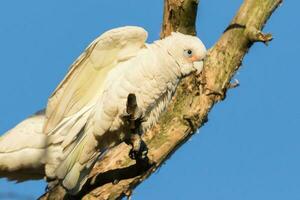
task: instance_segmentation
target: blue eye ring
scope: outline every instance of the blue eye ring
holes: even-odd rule
[[[184,52],[185,56],[190,57],[192,57],[193,53],[194,52],[190,49],[188,49],[184,50]]]

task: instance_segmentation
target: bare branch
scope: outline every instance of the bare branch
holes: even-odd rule
[[[266,44],[272,40],[273,39],[272,34],[268,33],[266,34],[262,32],[259,30],[258,30],[254,27],[247,27],[245,31],[245,34],[251,42],[262,42]]]

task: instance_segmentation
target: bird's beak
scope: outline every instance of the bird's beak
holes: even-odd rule
[[[204,53],[200,56],[198,55],[197,57],[196,55],[191,57],[190,60],[191,60],[196,71],[196,74],[198,74],[203,70],[204,60],[205,56],[206,58],[206,51],[205,49],[205,53]]]
[[[201,60],[195,61],[193,62],[193,66],[196,70],[196,74],[198,74],[202,71],[203,67],[203,59]]]

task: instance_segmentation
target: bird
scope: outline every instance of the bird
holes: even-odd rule
[[[136,120],[140,119],[140,128],[143,134],[158,121],[160,114],[164,111],[171,100],[181,79],[193,73],[201,73],[203,66],[203,62],[207,51],[205,46],[198,37],[184,34],[174,31],[170,36],[157,40],[150,44],[146,43],[148,35],[147,31],[140,27],[134,26],[125,26],[112,29],[105,32],[93,41],[70,67],[66,75],[48,99],[46,110],[38,113],[25,120],[0,138],[0,177],[6,177],[20,182],[29,179],[37,179],[45,176],[49,182],[54,180],[64,187],[71,194],[77,194],[81,189],[94,165],[107,150],[127,140],[132,135],[125,117],[130,115],[130,101],[134,101],[138,114],[133,118]]]

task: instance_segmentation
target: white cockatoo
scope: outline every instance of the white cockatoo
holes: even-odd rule
[[[126,115],[126,107],[128,95],[134,94],[138,108],[143,118],[141,128],[144,132],[157,122],[159,116],[169,103],[181,78],[194,72],[201,72],[206,51],[205,47],[198,37],[177,33],[173,33],[167,37],[149,44],[145,43],[147,38],[147,33],[142,27],[127,26],[107,31],[91,43],[81,56],[75,61],[64,78],[49,99],[45,115],[38,114],[26,120],[0,138],[0,176],[4,175],[11,179],[22,180],[35,177],[26,176],[26,171],[31,172],[38,178],[43,176],[43,167],[48,180],[56,180],[71,193],[75,194],[80,190],[94,164],[106,150],[125,141],[130,135],[123,116]],[[5,172],[18,172],[23,174],[18,177],[17,173],[11,174]]]

